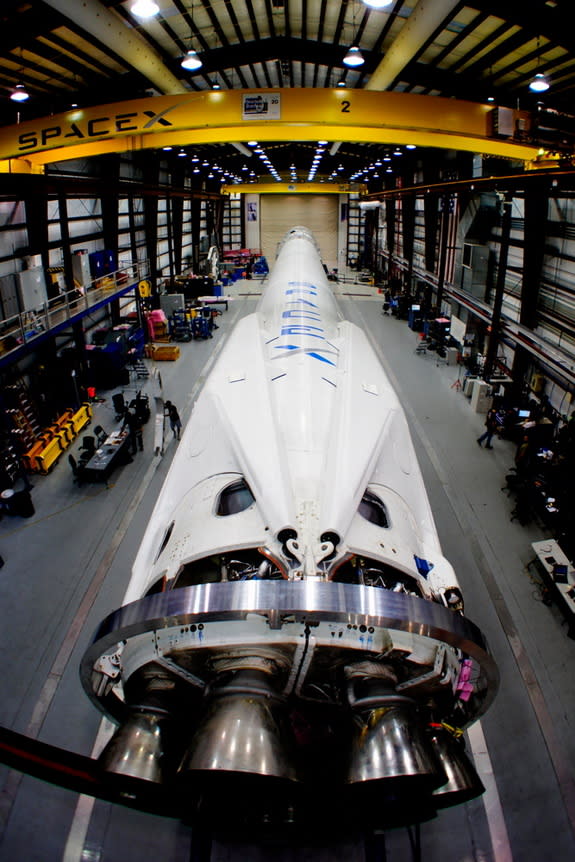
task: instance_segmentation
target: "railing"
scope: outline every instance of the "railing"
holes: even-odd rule
[[[61,292],[58,296],[48,300],[39,307],[22,312],[0,321],[0,356],[4,356],[23,345],[28,343],[95,306],[125,289],[138,283],[149,276],[149,262],[146,261],[128,265],[114,272],[106,274],[90,282],[87,286]]]

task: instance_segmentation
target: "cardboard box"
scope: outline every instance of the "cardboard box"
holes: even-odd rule
[[[161,361],[170,361],[177,360],[180,355],[180,349],[178,345],[172,344],[154,344],[156,343],[147,346],[147,355],[154,360]]]

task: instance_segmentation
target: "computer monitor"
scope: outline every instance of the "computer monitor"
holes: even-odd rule
[[[553,568],[553,576],[555,581],[561,583],[567,583],[568,566],[563,564],[555,564]]]
[[[523,419],[524,418],[529,418],[530,414],[530,410],[519,410],[518,413],[518,417]]]

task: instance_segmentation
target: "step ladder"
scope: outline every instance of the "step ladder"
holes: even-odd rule
[[[148,379],[150,375],[149,369],[145,363],[142,359],[135,359],[132,363],[131,368],[135,375],[137,379]]]

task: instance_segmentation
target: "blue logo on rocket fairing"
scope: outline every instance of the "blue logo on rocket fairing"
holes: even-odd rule
[[[312,300],[318,295],[318,287],[308,282],[288,282],[288,287],[285,292],[286,300],[284,309],[281,314],[282,324],[280,332],[280,336],[290,336],[297,339],[297,343],[286,342],[280,345],[275,345],[275,350],[288,351],[290,355],[304,354],[322,362],[335,366],[336,362],[329,358],[330,355],[337,357],[337,350],[326,341],[320,313],[317,303]],[[282,358],[285,354],[277,354],[274,358]],[[326,347],[320,345],[322,340]]]

